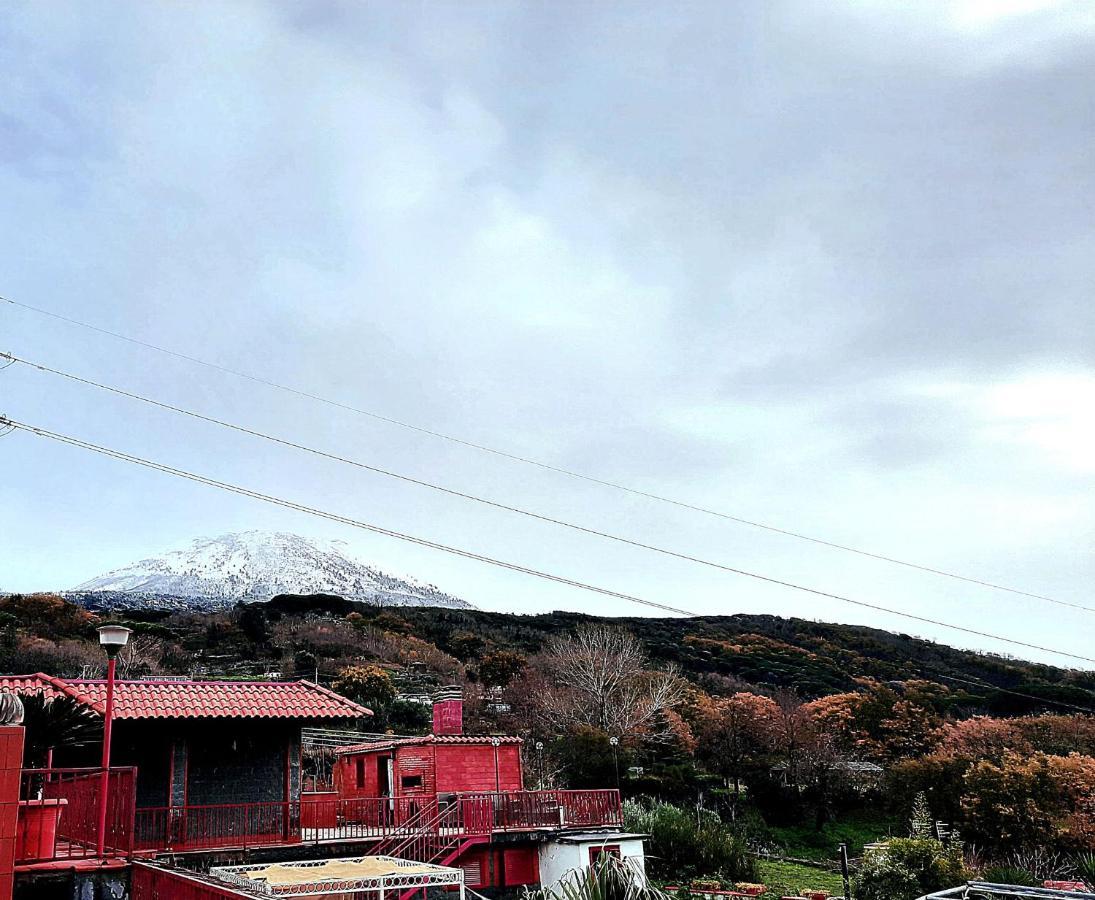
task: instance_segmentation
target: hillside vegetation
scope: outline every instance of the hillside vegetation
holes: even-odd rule
[[[1095,677],[1088,673],[965,651],[881,630],[764,616],[605,619],[568,613],[519,616],[462,609],[377,607],[331,595],[283,596],[214,613],[159,610],[101,614],[128,623],[136,633],[119,660],[122,678],[162,673],[209,677],[315,678],[375,710],[361,728],[419,734],[430,727],[426,694],[443,683],[463,686],[467,729],[483,733],[517,733],[524,738],[526,784],[596,789],[616,785],[642,806],[628,807],[671,844],[680,844],[681,823],[709,823],[695,832],[691,863],[674,856],[676,869],[696,876],[716,867],[725,877],[749,880],[757,872],[747,848],[824,862],[843,841],[855,852],[875,839],[912,836],[911,856],[975,871],[992,864],[1058,875],[1095,850],[1095,717],[1081,713],[1095,701]],[[43,671],[68,676],[100,673],[103,658],[93,638],[99,617],[52,594],[0,597],[0,669],[9,672]],[[936,821],[958,829],[978,850],[968,863],[955,862],[962,848],[935,840]]]

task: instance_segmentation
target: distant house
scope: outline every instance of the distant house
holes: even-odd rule
[[[867,790],[877,785],[880,781],[884,772],[882,767],[874,763],[862,761],[846,760],[837,761],[829,770],[843,779],[845,783],[857,790]],[[771,772],[778,777],[781,783],[786,786],[791,786],[790,769],[787,763],[783,762],[772,767]]]

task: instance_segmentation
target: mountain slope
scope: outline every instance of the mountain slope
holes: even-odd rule
[[[287,533],[251,531],[193,540],[187,547],[145,559],[103,574],[75,586],[68,594],[132,595],[133,599],[166,597],[181,601],[195,601],[194,605],[218,605],[239,601],[267,600],[276,595],[286,593],[330,593],[383,605],[470,608],[467,602],[413,579],[394,576],[349,557],[343,542],[322,542]]]

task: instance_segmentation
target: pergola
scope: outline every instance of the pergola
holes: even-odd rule
[[[358,857],[211,868],[209,876],[259,897],[356,895],[362,892],[375,892],[378,900],[383,900],[389,891],[395,891],[397,897],[409,890],[423,890],[433,887],[458,887],[460,900],[465,898],[464,872],[459,869],[385,856]]]

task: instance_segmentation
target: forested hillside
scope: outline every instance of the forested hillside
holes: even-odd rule
[[[666,834],[676,870],[750,877],[756,871],[745,847],[830,858],[837,838],[856,847],[883,836],[908,834],[914,805],[921,839],[935,820],[957,827],[981,854],[962,862],[959,845],[931,844],[929,856],[955,865],[947,878],[999,863],[1059,875],[1095,849],[1095,716],[1089,715],[1095,696],[1093,674],[963,651],[879,630],[762,616],[605,619],[566,613],[520,616],[460,609],[376,607],[329,595],[284,596],[215,613],[156,611],[94,614],[52,594],[0,598],[0,670],[95,676],[104,665],[93,628],[108,617],[130,624],[135,634],[119,658],[120,676],[316,678],[375,711],[359,728],[417,734],[429,729],[428,693],[444,683],[463,687],[466,727],[478,733],[515,733],[524,737],[526,783],[581,788],[617,786],[630,798],[633,827]],[[715,863],[700,853],[689,863],[677,826],[695,821],[692,806],[709,810],[711,838],[724,854]]]

